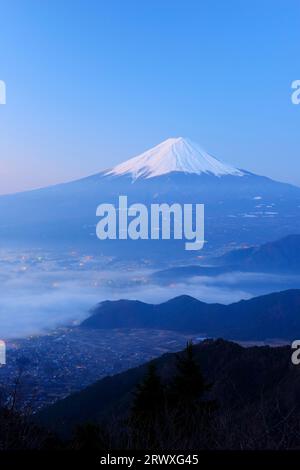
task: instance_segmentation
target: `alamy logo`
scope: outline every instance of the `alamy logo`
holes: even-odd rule
[[[300,104],[300,80],[296,80],[292,82],[292,89],[295,90],[292,94],[291,99],[293,104],[298,105]]]
[[[2,103],[2,105],[6,104],[6,85],[4,81],[0,80],[0,106]]]
[[[145,240],[149,239],[156,240],[160,239],[165,240],[173,239],[178,240],[187,240],[185,244],[185,249],[189,251],[202,249],[204,244],[204,204],[182,204],[175,203],[171,205],[165,204],[150,204],[150,214],[147,206],[143,204],[137,203],[128,206],[127,196],[123,195],[119,197],[119,205],[117,208],[112,204],[104,203],[99,205],[96,211],[96,215],[101,218],[97,225],[96,230],[97,237],[101,240],[109,239],[114,240],[118,239]]]
[[[300,340],[294,340],[291,346],[292,350],[294,350],[291,357],[291,362],[292,360],[293,365],[297,365],[297,367],[300,363]]]
[[[5,365],[6,363],[6,345],[5,341],[1,340],[0,341],[0,365]]]

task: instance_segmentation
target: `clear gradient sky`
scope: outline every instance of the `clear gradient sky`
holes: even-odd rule
[[[300,185],[300,154],[299,149],[300,107],[291,104],[291,82],[300,78],[299,46],[300,42],[300,2],[296,0],[214,0],[151,0],[147,1],[121,0],[0,0],[0,78],[7,84],[7,104],[0,107],[0,193],[12,192],[68,180],[94,173],[137,154],[169,137],[182,136],[191,138],[217,157],[242,168]]]

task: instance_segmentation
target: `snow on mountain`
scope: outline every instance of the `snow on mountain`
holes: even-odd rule
[[[195,174],[209,174],[220,177],[225,175],[244,176],[244,172],[230,165],[223,163],[214,157],[205,152],[198,144],[192,142],[188,139],[180,137],[178,138],[170,138],[149,150],[116,166],[105,173],[105,175],[117,176],[126,175],[131,176],[134,180],[140,178],[150,178],[174,172],[190,173]]]
[[[206,220],[205,229],[206,249],[215,254],[216,250],[224,251],[230,246],[255,245],[267,242],[272,234],[272,239],[281,238],[292,233],[300,233],[300,188],[223,164],[186,139],[170,139],[151,150],[110,170],[102,172],[71,182],[27,192],[0,197],[0,238],[1,246],[17,246],[32,245],[56,248],[63,246],[69,248],[94,247],[106,256],[140,258],[173,259],[185,252],[181,240],[170,240],[169,244],[161,240],[140,240],[140,244],[132,240],[126,245],[124,241],[104,240],[100,242],[97,238],[95,227],[99,220],[95,212],[99,204],[106,203],[116,205],[120,194],[128,197],[129,204],[142,203],[151,209],[151,204],[194,204],[201,203],[205,205]],[[117,175],[112,177],[104,174]]]

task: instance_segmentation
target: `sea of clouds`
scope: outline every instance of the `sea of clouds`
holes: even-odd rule
[[[135,299],[151,303],[159,303],[179,295],[187,294],[206,302],[229,303],[249,298],[258,293],[255,286],[259,286],[259,293],[265,293],[275,290],[281,290],[283,279],[279,276],[250,273],[230,273],[215,277],[195,277],[178,281],[171,279],[167,284],[157,283],[150,277],[154,270],[127,266],[127,265],[115,267],[96,262],[87,257],[43,256],[30,253],[25,255],[10,253],[0,253],[0,339],[14,338],[43,333],[60,326],[78,324],[90,314],[90,309],[96,304],[104,300]],[[287,287],[300,280],[286,279]]]

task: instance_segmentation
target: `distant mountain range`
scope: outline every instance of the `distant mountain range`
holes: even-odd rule
[[[82,322],[81,327],[86,328],[100,328],[104,329],[121,328],[148,328],[174,330],[193,333],[208,337],[220,337],[236,340],[268,340],[273,339],[293,340],[300,331],[300,290],[288,290],[281,292],[256,297],[249,300],[243,300],[229,305],[215,304],[208,304],[188,296],[180,296],[159,305],[148,304],[139,301],[125,300],[101,302],[93,311],[91,316]]]
[[[162,270],[156,271],[152,274],[151,278],[156,281],[174,282],[197,276],[217,276],[235,271],[244,272],[270,273],[287,274],[300,274],[300,234],[293,234],[273,242],[269,242],[258,246],[232,250],[217,258],[211,258],[209,265],[194,265],[178,266]]]
[[[240,269],[244,271],[271,272],[281,272],[300,273],[300,234],[294,234],[273,242],[266,243],[257,247],[252,247],[230,251],[225,255],[219,259],[221,265],[231,266],[234,269]]]
[[[203,342],[194,346],[195,359],[200,366],[206,380],[213,384],[211,397],[217,400],[220,421],[226,423],[226,435],[240,439],[241,433],[245,432],[245,445],[252,446],[247,430],[260,440],[264,434],[265,428],[270,425],[270,415],[273,423],[269,429],[283,430],[282,422],[292,418],[299,422],[300,410],[299,402],[300,386],[300,370],[291,364],[291,347],[255,347],[245,348],[233,343],[221,340]],[[103,422],[115,423],[116,431],[127,416],[137,384],[142,381],[147,369],[147,364],[116,375],[105,378],[77,393],[73,394],[38,413],[35,417],[35,421],[65,437],[70,437],[73,431],[80,423]],[[163,381],[168,381],[174,372],[176,354],[165,354],[154,362]],[[234,443],[225,442],[224,447],[230,448]],[[255,429],[248,429],[253,425]],[[275,427],[274,422],[279,424]]]
[[[300,188],[242,170],[217,160],[188,139],[172,138],[148,151],[113,168],[80,180],[41,189],[0,197],[0,240],[2,245],[6,243],[12,244],[49,245],[73,247],[82,246],[86,249],[93,247],[97,252],[115,256],[135,258],[196,258],[200,252],[189,253],[184,250],[184,240],[115,240],[101,241],[96,238],[95,226],[99,220],[96,216],[96,207],[102,203],[111,203],[118,207],[118,198],[120,194],[127,195],[129,204],[137,202],[147,205],[154,203],[205,203],[205,235],[206,243],[203,253],[214,254],[217,250],[247,244],[258,244],[293,233],[300,232]]]

